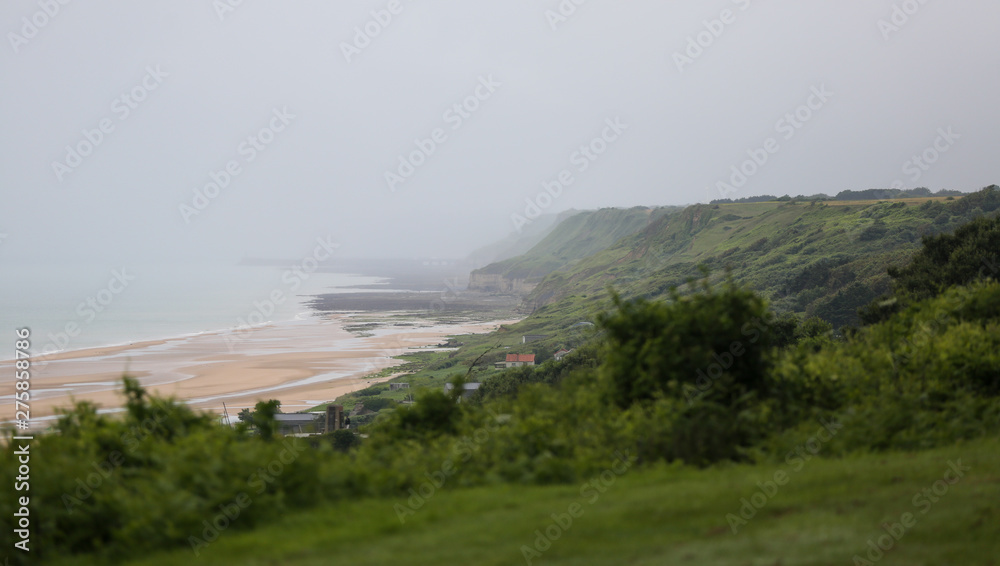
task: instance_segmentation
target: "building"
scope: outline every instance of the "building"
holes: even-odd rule
[[[575,350],[571,349],[570,350],[562,349],[558,350],[560,351],[555,352],[554,357],[555,360],[560,361],[567,355],[573,352]]]
[[[539,341],[546,339],[550,337],[549,335],[522,335],[522,344],[526,344]]]
[[[505,360],[501,362],[497,362],[494,366],[498,369],[505,369],[513,367],[526,366],[535,366],[535,354],[507,354]]]
[[[409,389],[410,386],[409,383],[389,383],[389,391],[395,391],[405,389]]]
[[[316,433],[321,432],[324,424],[324,418],[325,413],[280,413],[273,415],[278,426],[278,432],[282,435]]]
[[[469,382],[463,384],[462,398],[468,398],[472,396],[480,387],[482,383],[474,382]],[[454,388],[454,384],[450,383],[445,383],[444,389],[446,393],[450,393]]]

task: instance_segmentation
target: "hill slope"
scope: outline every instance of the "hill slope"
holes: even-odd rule
[[[635,207],[630,209],[605,209],[575,213],[564,218],[539,242],[524,254],[491,264],[483,268],[473,271],[470,277],[470,290],[509,293],[527,293],[548,274],[558,269],[566,268],[583,258],[595,253],[640,230],[667,214],[672,209]]]
[[[955,201],[916,199],[876,202],[798,203],[790,202],[695,205],[678,214],[663,215],[637,233],[547,276],[527,297],[528,304],[541,312],[576,310],[584,303],[596,308],[607,299],[606,286],[611,285],[627,296],[662,297],[670,287],[683,285],[687,279],[700,276],[699,265],[706,266],[720,276],[727,267],[737,281],[767,296],[777,310],[820,316],[837,327],[857,323],[856,309],[888,290],[887,266],[904,264],[920,245],[920,236],[952,230],[977,215],[990,214],[1000,208],[1000,189],[993,187]]]
[[[565,219],[578,213],[578,211],[571,210],[556,214],[543,214],[530,223],[525,225],[521,231],[513,232],[503,239],[475,250],[468,255],[467,260],[476,266],[482,266],[512,258],[526,253],[548,235],[560,223]]]

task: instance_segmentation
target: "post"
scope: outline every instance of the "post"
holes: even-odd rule
[[[326,425],[325,429],[327,433],[343,428],[343,406],[339,405],[328,405],[326,409]]]

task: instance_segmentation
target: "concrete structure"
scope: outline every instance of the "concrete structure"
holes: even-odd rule
[[[395,391],[405,389],[409,389],[410,385],[407,383],[389,383],[389,391]]]
[[[522,335],[522,344],[526,344],[546,339],[550,337],[549,335]]]
[[[343,428],[344,417],[343,406],[341,405],[328,405],[326,409],[325,420],[325,425],[324,432],[329,433]]]
[[[468,398],[472,396],[480,387],[482,383],[474,382],[471,382],[463,384],[462,398]],[[450,393],[454,389],[454,385],[451,383],[445,383],[444,389],[446,393]]]
[[[554,359],[558,361],[560,361],[567,355],[573,352],[575,350],[571,349],[569,350],[563,349],[558,350],[554,355]]]
[[[275,415],[275,420],[278,425],[278,432],[283,435],[294,434],[317,433],[322,432],[322,413],[279,413]]]

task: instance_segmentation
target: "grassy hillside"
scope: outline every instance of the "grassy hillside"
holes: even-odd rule
[[[469,254],[468,259],[476,265],[485,265],[518,256],[526,253],[543,239],[560,223],[566,218],[575,215],[579,211],[571,210],[556,214],[542,214],[532,222],[523,226],[519,232],[513,232],[502,240],[482,247]]]
[[[672,209],[635,207],[630,209],[604,209],[577,213],[565,218],[537,244],[522,255],[491,264],[473,272],[473,277],[478,274],[487,275],[500,275],[507,279],[522,279],[530,281],[539,281],[554,270],[571,266],[577,261],[610,246],[622,238],[635,233],[664,215]]]
[[[663,466],[616,475],[604,493],[581,486],[533,487],[510,486],[438,491],[401,524],[393,507],[403,499],[362,499],[284,517],[278,523],[249,532],[226,531],[196,559],[190,548],[154,554],[130,564],[148,566],[186,565],[197,559],[213,564],[310,566],[335,562],[355,565],[410,564],[529,564],[618,565],[623,564],[802,565],[854,564],[854,555],[869,561],[869,540],[893,546],[876,562],[881,565],[995,565],[1000,551],[1000,512],[994,503],[1000,496],[1000,440],[993,438],[926,452],[871,455],[835,460],[818,458],[700,470]],[[734,534],[726,515],[739,515],[743,499],[751,500],[780,471],[789,475],[786,483]],[[536,547],[536,531],[558,534],[548,550],[526,562],[522,547]],[[882,537],[909,512],[917,523],[903,531],[898,541]],[[574,503],[581,507],[569,528],[553,527],[552,515],[564,515]],[[969,469],[953,486],[942,482],[951,461]],[[75,557],[65,564],[89,564],[85,557]]]
[[[919,248],[921,236],[952,230],[975,216],[994,212],[1000,205],[1000,189],[988,189],[953,201],[937,199],[910,199],[877,202],[837,203],[834,207],[825,203],[774,202],[691,206],[679,214],[665,215],[642,231],[549,276],[526,299],[540,314],[579,311],[575,318],[607,301],[606,287],[610,284],[628,296],[662,297],[671,286],[681,286],[688,278],[698,277],[701,264],[721,275],[728,267],[737,281],[768,297],[777,310],[824,318],[836,327],[856,323],[856,309],[888,290],[887,267],[904,263]]]
[[[420,386],[437,386],[457,371],[463,373],[471,362],[488,348],[499,345],[472,378],[481,379],[493,373],[489,363],[507,353],[535,353],[539,362],[549,359],[557,349],[577,347],[591,339],[592,328],[581,325],[609,306],[607,287],[612,285],[626,296],[662,297],[671,285],[683,285],[689,277],[700,277],[699,264],[712,268],[714,278],[722,277],[728,267],[737,282],[745,283],[769,299],[775,310],[825,318],[837,328],[856,323],[856,310],[888,289],[887,267],[905,264],[921,246],[920,236],[948,231],[978,215],[995,215],[1000,203],[1000,189],[986,189],[963,198],[936,197],[890,201],[832,201],[825,203],[766,202],[691,206],[681,211],[665,212],[638,232],[548,275],[526,300],[534,310],[526,319],[489,335],[461,337],[462,350],[426,355],[406,369],[417,373],[404,379]],[[523,334],[541,334],[550,338],[529,344],[520,344]]]

